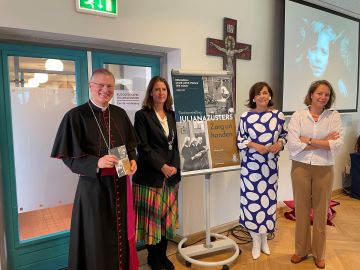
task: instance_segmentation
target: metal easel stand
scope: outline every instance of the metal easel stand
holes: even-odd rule
[[[186,237],[179,242],[178,247],[179,252],[186,261],[186,265],[189,266],[193,264],[212,267],[217,266],[223,266],[223,270],[229,269],[228,265],[236,259],[239,255],[239,248],[235,241],[225,236],[220,234],[210,233],[210,180],[211,174],[205,174],[205,180],[204,184],[205,188],[205,195],[206,227],[206,238],[205,244],[193,245],[194,246],[183,247],[183,244],[187,241]],[[206,262],[198,260],[191,258],[191,257],[203,255],[223,250],[227,250],[232,248],[234,249],[234,253],[231,257],[227,259],[222,261],[212,262]],[[211,237],[216,238],[216,241],[212,242],[210,241]]]

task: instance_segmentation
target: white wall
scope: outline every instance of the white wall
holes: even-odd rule
[[[206,55],[206,37],[223,39],[223,18],[227,17],[238,20],[238,41],[252,44],[252,61],[237,60],[237,116],[246,110],[245,106],[250,86],[258,80],[267,81],[272,85],[278,102],[281,76],[282,12],[282,0],[228,0],[224,1],[192,0],[175,1],[161,0],[146,1],[140,0],[119,0],[119,18],[108,18],[76,13],[74,0],[60,1],[53,0],[41,1],[3,0],[0,12],[0,33],[11,34],[17,33],[26,34],[25,30],[42,31],[41,36],[59,40],[63,39],[63,35],[73,35],[69,39],[75,42],[84,42],[90,38],[103,39],[97,43],[114,47],[123,42],[128,42],[125,46],[145,49],[148,44],[154,50],[168,52],[171,62],[181,63],[181,69],[206,70],[222,70],[222,58]],[[212,175],[211,190],[211,226],[215,226],[239,219],[239,172],[230,172]],[[182,183],[181,207],[182,223],[180,233],[184,235],[204,230],[203,187],[203,176],[185,177]],[[343,116],[348,138],[345,147],[337,160],[335,188],[341,188],[341,172],[349,153],[352,149],[358,131],[359,113]],[[292,198],[290,175],[290,162],[285,150],[280,160],[279,200]],[[176,59],[180,52],[181,58]],[[163,49],[164,47],[177,49]]]

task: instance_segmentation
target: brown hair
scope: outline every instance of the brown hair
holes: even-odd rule
[[[265,82],[257,82],[250,88],[249,95],[249,99],[247,104],[245,104],[248,108],[255,109],[256,107],[256,102],[253,101],[256,95],[258,95],[265,86],[268,90],[271,98],[273,97],[273,92],[269,84]],[[268,107],[274,106],[272,100],[269,100]]]
[[[358,153],[360,153],[360,136],[359,136],[355,145],[355,151]]]
[[[329,109],[333,104],[335,100],[336,96],[332,86],[327,80],[319,80],[312,82],[309,88],[306,96],[304,100],[304,104],[307,106],[311,105],[312,100],[311,97],[311,96],[320,85],[324,85],[328,87],[330,91],[330,96],[329,100],[325,106],[324,107],[325,109]]]
[[[149,110],[153,109],[154,105],[152,96],[150,94],[153,89],[156,82],[162,82],[165,84],[167,91],[167,100],[165,101],[164,108],[165,111],[169,111],[172,110],[173,100],[171,94],[169,85],[165,78],[158,76],[156,76],[152,78],[149,83],[147,89],[143,103],[143,108]]]

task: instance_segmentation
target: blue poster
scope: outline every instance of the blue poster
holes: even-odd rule
[[[206,114],[204,99],[204,90],[202,76],[183,76],[179,75],[172,77],[173,89],[174,100],[175,106],[175,111],[176,121],[180,122],[198,119],[200,122]]]

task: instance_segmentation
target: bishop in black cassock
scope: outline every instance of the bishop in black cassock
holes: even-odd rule
[[[65,115],[59,127],[52,150],[51,157],[62,159],[65,164],[75,173],[80,175],[73,207],[70,236],[69,269],[74,270],[103,270],[138,269],[136,250],[132,196],[129,176],[118,177],[114,166],[117,162],[117,157],[108,154],[108,150],[125,144],[131,167],[130,174],[136,173],[135,151],[137,140],[134,129],[126,113],[122,108],[109,104],[114,92],[114,76],[107,69],[98,69],[93,74],[89,83],[91,95],[91,99],[86,103],[70,110]]]

